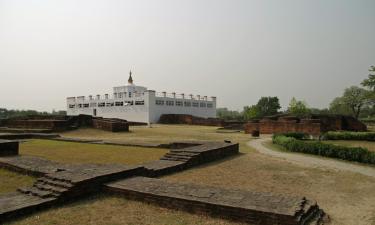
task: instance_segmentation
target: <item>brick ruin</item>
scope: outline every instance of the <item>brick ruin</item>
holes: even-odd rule
[[[173,173],[239,153],[239,145],[227,142],[178,142],[169,144],[143,145],[146,147],[171,147],[170,152],[158,160],[134,166],[122,165],[67,164],[50,161],[39,157],[16,155],[9,157],[0,157],[0,167],[19,172],[33,175],[39,177],[32,187],[20,188],[15,192],[0,195],[0,223],[13,220],[23,215],[78,199],[83,196],[101,191],[112,193],[118,193],[125,198],[138,200],[174,209],[220,217],[232,220],[267,225],[279,224],[284,225],[306,225],[310,224],[319,225],[329,221],[323,210],[321,210],[315,201],[300,197],[248,191],[230,190],[213,187],[169,182],[155,178],[164,175]],[[101,140],[93,140],[67,139],[50,135],[40,135],[53,140],[122,145],[126,146],[130,143],[122,142],[105,142]],[[20,134],[13,134],[14,138],[20,138]],[[139,142],[139,146],[144,146]]]
[[[0,127],[2,127],[0,130],[6,132],[44,132],[42,133],[58,132],[75,129],[81,127],[91,127],[108,131],[115,132],[125,131],[129,131],[129,122],[125,120],[117,119],[109,119],[98,117],[94,117],[86,115],[81,115],[77,116],[33,116],[21,117],[5,119],[0,120]]]
[[[159,123],[164,124],[182,124],[193,125],[214,126],[224,127],[227,129],[231,129],[242,130],[243,128],[244,122],[240,121],[228,121],[218,118],[206,118],[196,117],[191,115],[181,114],[164,114],[159,118]]]
[[[317,136],[325,132],[330,131],[367,131],[367,126],[354,118],[349,116],[335,115],[314,115],[309,118],[301,118],[290,116],[280,116],[266,117],[260,120],[249,122],[244,125],[245,133],[250,134],[254,131],[258,131],[262,134],[287,133],[285,132],[300,132],[308,134]]]

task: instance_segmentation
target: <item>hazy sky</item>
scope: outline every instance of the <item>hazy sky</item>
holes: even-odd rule
[[[0,0],[0,107],[39,110],[65,109],[66,96],[112,93],[112,87],[127,84],[128,70],[132,69],[135,83],[157,91],[198,94],[218,97],[218,106],[225,106],[232,109],[241,109],[245,105],[255,104],[261,96],[279,96],[284,109],[293,96],[306,101],[312,107],[326,107],[335,96],[341,95],[344,88],[353,85],[358,85],[367,75],[369,66],[375,64],[375,0],[189,0],[50,0],[46,1],[18,0]]]

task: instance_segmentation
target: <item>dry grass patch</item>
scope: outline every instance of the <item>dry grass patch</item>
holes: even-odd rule
[[[134,126],[130,127],[131,132],[124,132],[114,133],[96,129],[86,128],[61,133],[62,136],[67,137],[74,137],[109,140],[116,140],[132,142],[162,143],[168,143],[174,141],[193,140],[210,140],[221,141],[228,139],[237,142],[244,142],[249,140],[249,135],[242,133],[218,133],[217,130],[218,127],[206,126],[173,125],[165,125],[155,124],[150,128],[146,126]]]
[[[0,169],[0,193],[12,192],[17,190],[17,188],[22,187],[30,186],[34,183],[35,179],[34,177],[19,174],[14,172],[9,171],[4,169]]]
[[[331,144],[344,146],[351,147],[361,147],[366,148],[370,151],[371,151],[375,152],[375,142],[365,141],[346,140],[326,140],[328,141],[324,141],[324,143],[329,143]]]
[[[45,140],[32,140],[25,143],[21,143],[20,148],[20,154],[25,155],[29,155],[41,157],[51,160],[66,163],[92,163],[107,164],[111,163],[128,164],[137,164],[158,159],[168,152],[168,149],[146,148],[139,147],[117,146],[112,145],[90,144],[69,142]]]
[[[239,157],[235,157],[230,160],[225,160],[218,163],[214,163],[172,175],[163,178],[171,181],[193,183],[231,189],[239,189],[253,191],[281,193],[282,194],[305,196],[309,198],[316,199],[321,207],[332,217],[334,225],[350,225],[354,224],[363,225],[372,225],[373,219],[375,212],[375,179],[353,173],[336,171],[327,169],[318,169],[303,167],[293,164],[281,159],[271,157],[255,152],[248,150],[249,154],[243,154]]]
[[[32,215],[32,216],[10,223],[13,225],[38,225],[43,224],[47,225],[52,224],[74,225],[79,224],[102,225],[121,225],[125,224],[140,225],[188,225],[192,224],[203,225],[238,225],[241,223],[236,223],[221,219],[217,219],[203,215],[195,215],[180,211],[162,208],[157,206],[139,202],[127,200],[119,196],[113,195],[110,196],[104,195],[97,196],[61,207],[52,209]]]

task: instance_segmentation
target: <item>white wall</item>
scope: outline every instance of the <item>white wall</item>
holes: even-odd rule
[[[71,98],[67,98],[67,115],[77,115],[82,114],[95,116],[93,112],[96,108],[96,116],[106,118],[117,118],[136,122],[153,123],[157,123],[162,114],[186,114],[206,118],[216,118],[216,99],[212,99],[211,101],[193,99],[189,98],[161,97],[157,97],[155,91],[149,90],[137,97],[127,98],[92,99],[92,100],[83,97]],[[101,102],[110,103],[117,101],[144,101],[144,105],[115,106],[78,108],[78,104],[86,104],[95,103],[97,104]],[[191,106],[177,106],[175,101],[182,101],[183,103],[186,101],[191,102]],[[200,104],[202,102],[212,104],[212,108],[204,107],[200,107]],[[164,105],[156,105],[156,100],[160,100],[164,101]],[[174,106],[168,106],[165,101],[174,101]],[[199,105],[198,107],[193,107],[192,102],[197,102]],[[76,108],[69,108],[69,104],[75,104]]]

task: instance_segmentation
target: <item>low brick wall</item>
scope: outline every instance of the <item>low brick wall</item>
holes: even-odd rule
[[[20,142],[16,141],[0,140],[0,156],[11,156],[18,155],[19,153],[19,143]]]
[[[50,119],[42,120],[18,119],[9,119],[11,120],[6,120],[3,125],[11,128],[15,128],[36,129],[48,129],[56,131],[62,131],[67,129],[68,125],[69,125],[67,120],[56,120]]]
[[[216,118],[202,118],[184,114],[164,114],[159,118],[159,123],[164,124],[183,124],[196,125],[215,126],[224,126],[225,124],[224,120]]]
[[[290,132],[300,132],[312,135],[319,135],[324,132],[331,131],[347,130],[352,131],[366,131],[367,129],[365,125],[359,121],[354,118],[349,116],[331,115],[326,116],[320,115],[315,115],[308,119],[302,119],[295,117],[287,116],[283,117],[265,118],[259,121],[249,122],[245,124],[245,133],[249,134],[256,130],[263,134],[285,133]]]
[[[324,211],[320,210],[316,202],[312,200],[308,200],[303,197],[288,196],[275,194],[234,190],[229,190],[213,187],[190,184],[174,183],[159,179],[155,179],[142,177],[137,177],[115,182],[104,185],[107,191],[120,194],[129,199],[137,200],[158,205],[164,207],[186,211],[193,213],[205,214],[253,224],[272,225],[303,225],[312,224],[315,220],[316,224],[322,224],[324,215]]]
[[[262,134],[284,133],[289,132],[301,132],[313,135],[318,135],[322,132],[321,125],[321,124],[315,121],[304,120],[300,122],[294,121],[271,121],[263,120],[259,122],[252,122],[245,124],[245,133],[249,134],[256,130],[257,130]]]
[[[108,119],[104,119],[100,118],[102,119],[93,119],[93,127],[95,128],[113,132],[121,132],[125,131],[128,132],[129,130],[129,125],[126,121],[122,120]]]

